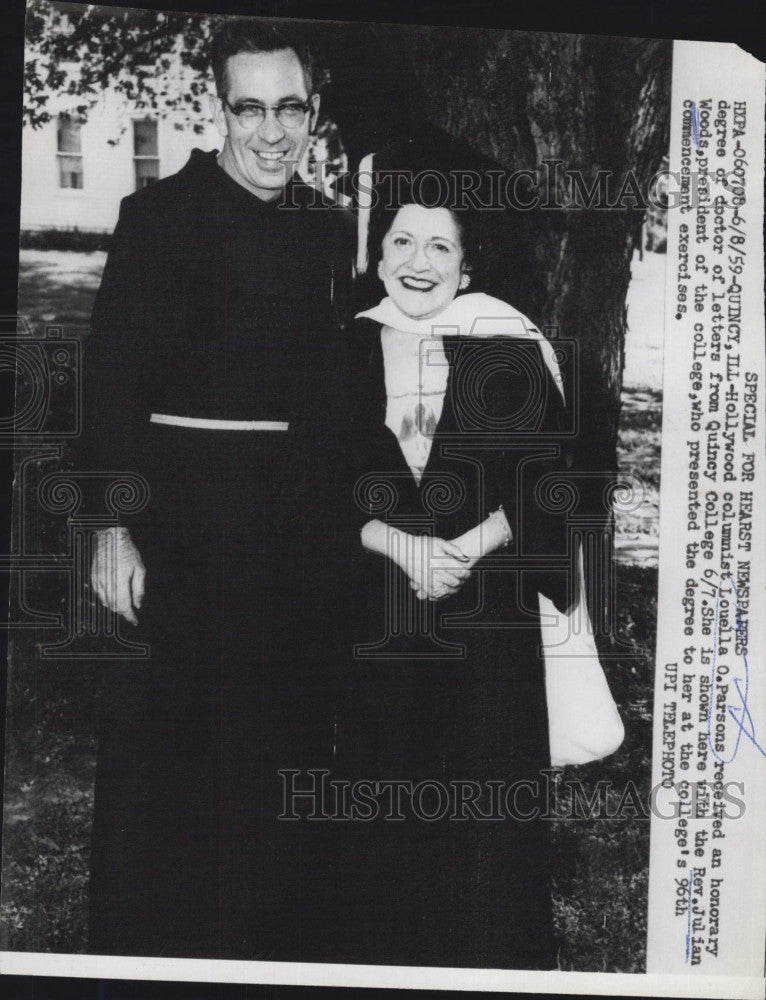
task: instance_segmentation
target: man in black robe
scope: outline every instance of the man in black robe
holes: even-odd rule
[[[226,23],[213,42],[214,119],[224,139],[221,153],[194,151],[183,170],[124,199],[95,306],[84,368],[85,466],[89,470],[138,473],[146,483],[148,501],[140,511],[97,533],[91,583],[102,604],[134,624],[128,638],[148,645],[149,656],[105,665],[97,770],[91,877],[90,951],[102,953],[279,959],[321,958],[322,851],[318,826],[281,822],[281,768],[322,766],[332,744],[332,717],[320,668],[328,648],[328,588],[322,577],[332,548],[331,512],[322,509],[323,452],[333,431],[322,419],[333,396],[344,284],[350,278],[353,230],[348,214],[296,177],[318,110],[308,54],[272,28],[244,19]]]

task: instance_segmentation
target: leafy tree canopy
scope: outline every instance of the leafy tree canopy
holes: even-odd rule
[[[180,13],[50,2],[33,0],[28,7],[26,21],[25,98],[24,123],[38,128],[52,118],[48,105],[51,94],[72,95],[72,110],[84,117],[106,88],[111,87],[137,107],[163,115],[179,111],[191,122],[206,112],[202,99],[206,91],[209,74],[208,49],[212,30],[219,18]],[[173,88],[171,76],[179,67],[184,68],[190,81],[188,89]]]

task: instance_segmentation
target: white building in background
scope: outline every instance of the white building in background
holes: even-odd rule
[[[185,164],[194,146],[206,150],[219,149],[222,141],[211,120],[203,124],[199,134],[181,113],[164,117],[131,107],[121,94],[106,91],[82,123],[68,112],[72,99],[51,97],[48,107],[53,119],[37,129],[24,125],[22,144],[22,189],[20,211],[20,230],[77,229],[90,232],[111,232],[116,224],[121,198],[139,188],[179,170]]]

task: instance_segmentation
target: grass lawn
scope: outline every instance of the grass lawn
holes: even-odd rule
[[[20,254],[18,313],[26,318],[37,335],[43,335],[46,323],[64,324],[69,332],[84,333],[88,328],[94,297],[98,287],[106,256],[105,252],[79,253],[68,251],[47,251],[24,249]]]
[[[18,630],[13,634],[9,690],[2,900],[2,947],[13,950],[75,952],[85,950],[89,842],[95,763],[95,726],[98,673],[96,666],[39,659],[38,643],[54,639],[53,632]],[[650,782],[651,716],[656,607],[656,547],[661,399],[657,386],[643,384],[626,388],[619,458],[623,473],[640,476],[645,489],[645,504],[617,525],[617,618],[622,654],[604,648],[604,665],[626,726],[626,741],[613,757],[584,767],[563,769],[556,780],[562,804],[572,799],[567,781],[582,780],[589,798],[600,780],[612,783],[608,796],[612,813],[630,782],[646,806]],[[551,821],[555,856],[554,909],[561,940],[559,963],[563,970],[643,972],[648,866],[649,821],[629,812],[624,818],[562,819]],[[84,335],[105,255],[25,250],[21,256],[19,310],[39,334],[47,323],[64,323],[66,335]],[[54,573],[30,584],[33,606],[59,610],[65,598],[64,576]],[[37,524],[38,535],[57,540],[63,552],[63,521]]]

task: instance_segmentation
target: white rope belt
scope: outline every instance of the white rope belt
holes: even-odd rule
[[[282,421],[255,420],[251,421],[185,417],[158,413],[151,413],[150,422],[161,424],[185,427],[218,430],[251,431],[287,431],[290,423]]]

